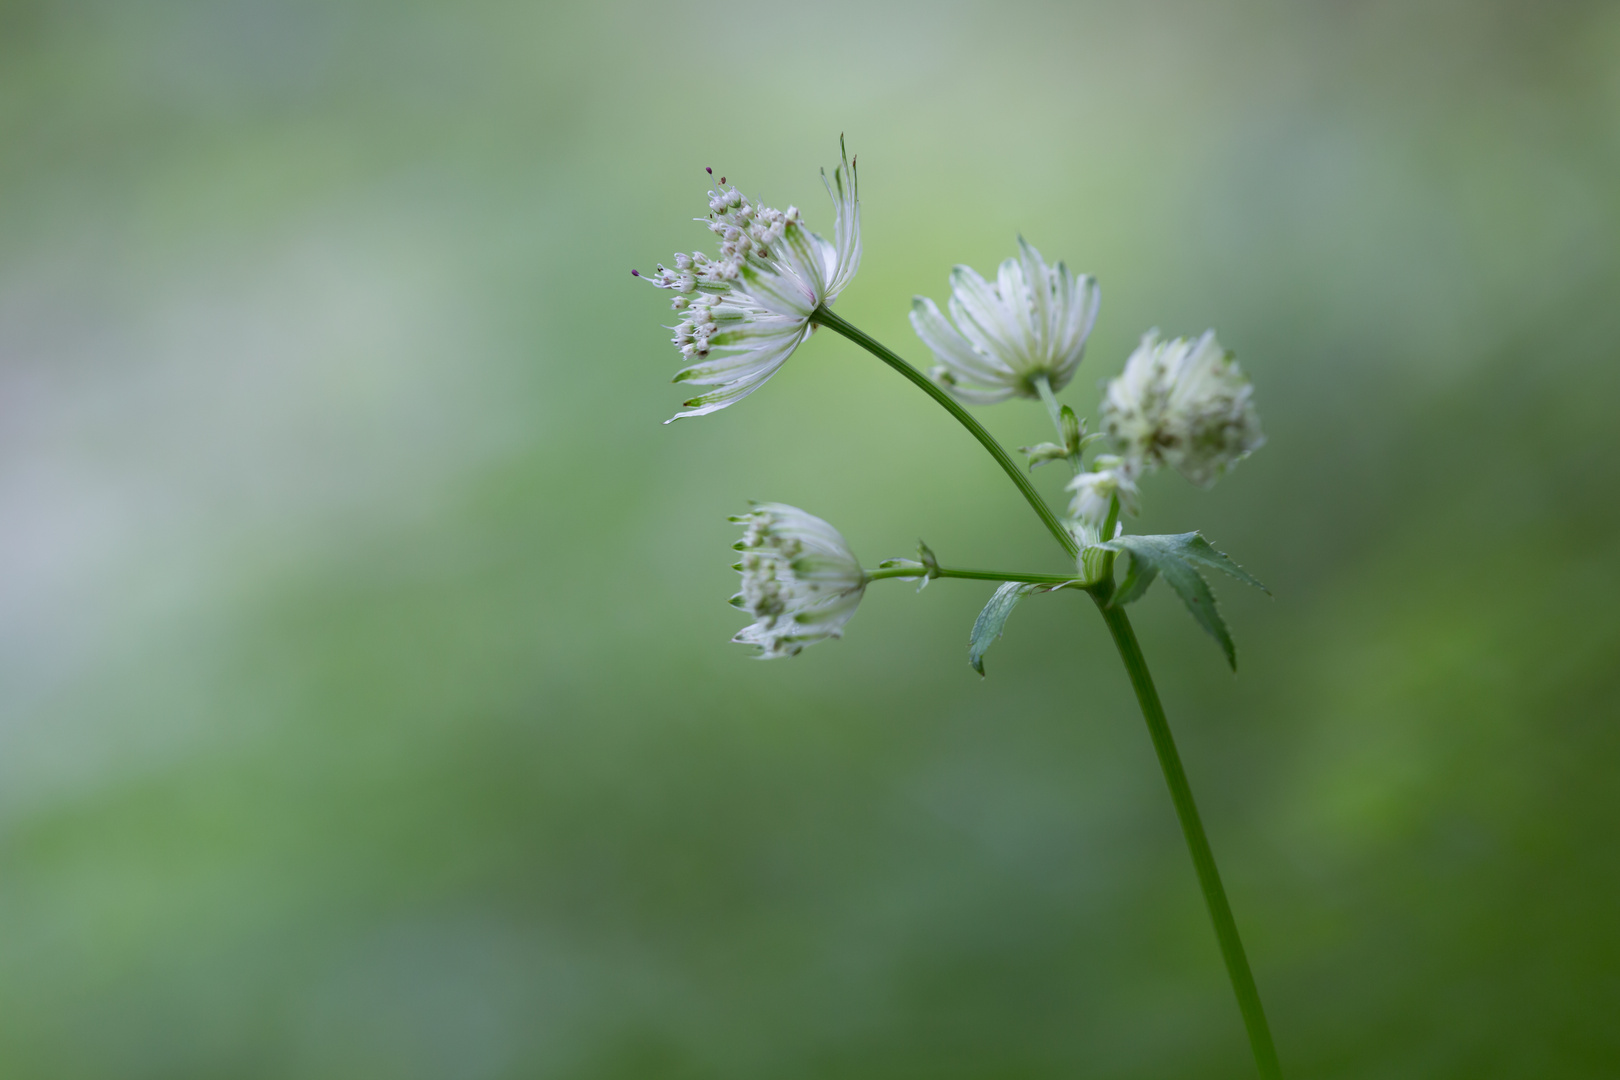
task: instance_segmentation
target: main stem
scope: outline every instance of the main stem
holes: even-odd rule
[[[1055,516],[1020,468],[993,437],[957,402],[950,395],[896,354],[825,307],[819,305],[810,317],[812,322],[826,326],[869,351],[912,382],[953,415],[981,444],[994,458],[1015,484],[1053,536],[1073,558],[1079,554],[1078,544]]]
[[[1281,1080],[1280,1065],[1254,981],[1189,784],[1143,654],[1124,609],[1110,606],[1111,574],[1089,590],[1114,639],[1138,699],[1190,852],[1262,1080]],[[1002,447],[960,404],[893,352],[821,305],[811,316],[811,321],[827,326],[869,351],[917,385],[965,426],[1004,469],[1053,535],[1072,557],[1079,555],[1078,545]],[[1109,519],[1111,531],[1117,504]]]
[[[1145,719],[1182,829],[1242,1016],[1260,1075],[1267,1080],[1281,1080],[1280,1064],[1258,992],[1190,786],[1147,664],[1125,611],[1094,595],[1129,675]]]

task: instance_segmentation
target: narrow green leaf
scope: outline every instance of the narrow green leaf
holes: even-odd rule
[[[1232,670],[1236,671],[1235,645],[1224,621],[1217,608],[1215,598],[1207,582],[1190,563],[1173,558],[1159,568],[1163,577],[1179,595],[1194,618],[1220,645]]]
[[[1027,583],[1008,582],[1001,584],[975,620],[970,636],[969,662],[980,675],[984,676],[983,657],[991,644],[1001,636],[1006,622],[1013,609],[1026,595],[1045,589],[1042,585]]]

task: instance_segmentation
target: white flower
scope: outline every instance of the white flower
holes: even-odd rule
[[[1074,492],[1070,507],[1071,517],[1094,533],[1099,532],[1105,524],[1115,497],[1119,498],[1121,511],[1136,514],[1138,489],[1134,476],[1133,463],[1113,455],[1099,455],[1092,463],[1092,471],[1080,473],[1067,485],[1067,489]]]
[[[714,388],[688,401],[674,419],[717,411],[752,393],[771,377],[812,329],[808,316],[820,305],[830,305],[855,276],[861,256],[857,186],[854,166],[845,155],[826,186],[836,208],[833,243],[807,230],[797,207],[778,210],[749,200],[722,176],[719,187],[709,192],[709,216],[698,219],[720,238],[719,256],[713,260],[701,253],[677,254],[673,269],[659,265],[645,280],[676,293],[671,307],[685,313],[671,339],[688,363],[673,380]]]
[[[1020,237],[1020,256],[1002,261],[994,286],[965,264],[954,268],[951,275],[952,295],[948,305],[955,327],[930,298],[915,296],[910,318],[917,333],[940,361],[932,376],[966,402],[983,404],[997,402],[1015,395],[1039,398],[1034,379],[1044,374],[1056,391],[1073,377],[1096,317],[1100,296],[1096,280],[1088,275],[1074,276],[1063,262],[1049,268],[1038,251]]]
[[[1196,485],[1207,487],[1222,473],[1264,443],[1252,398],[1252,386],[1236,362],[1219,344],[1212,329],[1195,340],[1159,341],[1156,330],[1146,333],[1126,364],[1123,373],[1109,384],[1101,410],[1102,426],[1125,458],[1144,471],[1167,463]]]
[[[861,601],[868,578],[842,536],[828,522],[786,504],[758,504],[750,513],[730,519],[747,525],[742,540],[733,546],[744,554],[735,568],[742,574],[742,590],[730,603],[751,613],[756,621],[735,635],[732,641],[757,646],[759,659],[796,655],[805,646],[830,637],[839,637]]]

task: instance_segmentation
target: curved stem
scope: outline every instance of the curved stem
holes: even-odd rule
[[[1281,1080],[1279,1062],[1253,976],[1181,761],[1163,709],[1132,627],[1123,609],[1109,605],[1102,597],[1094,596],[1125,665],[1143,713],[1182,828],[1242,1016],[1258,1069],[1263,1080]]]
[[[896,354],[823,306],[818,306],[810,317],[811,322],[826,326],[869,351],[915,384],[954,416],[992,455],[1015,484],[1053,536],[1064,548],[1071,558],[1079,555],[1079,546],[1034,488],[1029,479],[995,439],[957,402],[950,395]]]

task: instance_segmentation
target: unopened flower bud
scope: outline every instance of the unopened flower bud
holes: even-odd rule
[[[1093,461],[1093,470],[1077,475],[1066,487],[1074,493],[1070,507],[1071,517],[1095,531],[1102,528],[1111,512],[1114,498],[1119,498],[1121,511],[1135,513],[1138,489],[1129,462],[1112,455],[1100,455]]]
[[[1020,256],[1003,261],[993,285],[968,266],[957,266],[951,273],[950,321],[930,298],[915,297],[911,317],[914,330],[941,363],[936,379],[962,401],[989,404],[1015,395],[1038,399],[1037,379],[1045,377],[1053,390],[1062,388],[1074,375],[1098,311],[1099,293],[1095,280],[1087,275],[1074,276],[1063,262],[1049,267],[1037,250],[1020,238]]]

